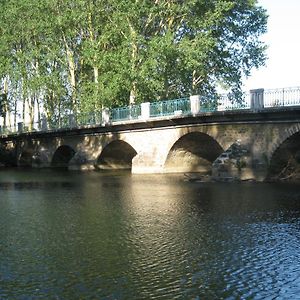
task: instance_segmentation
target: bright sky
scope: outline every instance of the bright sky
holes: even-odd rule
[[[245,81],[244,90],[247,90],[259,88],[278,88],[300,86],[300,9],[300,0],[258,0],[259,5],[260,5],[266,9],[269,16],[268,23],[268,32],[261,38],[268,46],[267,54],[268,58],[265,67],[252,71],[252,75],[249,79]]]

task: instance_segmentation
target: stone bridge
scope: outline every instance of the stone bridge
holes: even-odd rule
[[[150,120],[140,119],[132,121],[117,122],[112,125],[98,126],[56,130],[45,132],[32,132],[4,135],[0,139],[0,158],[3,165],[29,166],[38,168],[57,167],[66,167],[73,170],[130,169],[134,174],[153,173],[194,172],[212,173],[216,177],[236,177],[242,179],[250,179],[263,180],[272,172],[280,172],[292,156],[300,163],[300,107],[279,108],[221,111],[190,116],[176,115],[169,117],[154,118]]]

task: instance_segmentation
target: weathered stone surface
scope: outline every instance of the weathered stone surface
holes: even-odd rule
[[[123,130],[121,124],[116,131],[115,126],[106,126],[102,132],[89,132],[79,131],[38,135],[33,136],[24,134],[10,140],[2,141],[0,155],[4,156],[8,153],[13,156],[12,160],[19,164],[23,161],[32,161],[32,167],[47,167],[51,166],[55,153],[63,146],[68,146],[75,154],[63,163],[68,163],[70,169],[90,170],[106,162],[106,167],[119,168],[131,167],[133,173],[197,172],[212,172],[215,177],[236,177],[240,179],[250,179],[263,180],[267,175],[269,168],[276,161],[277,150],[287,141],[294,140],[291,152],[295,152],[298,146],[300,127],[298,122],[243,122],[204,123],[180,125],[171,122],[169,126],[157,127],[134,128],[129,130]],[[113,147],[114,143],[119,147]],[[128,149],[132,149],[131,153]]]
[[[253,167],[251,163],[250,151],[246,147],[242,145],[240,141],[236,141],[224,152],[213,162],[212,169],[212,173],[213,179],[218,180],[225,178],[232,178],[236,180],[245,180],[254,179],[255,176],[253,171]]]

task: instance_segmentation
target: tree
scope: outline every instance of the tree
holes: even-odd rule
[[[126,2],[121,8],[124,19],[121,23],[121,30],[127,34],[125,40],[130,41],[129,46],[128,60],[131,61],[130,76],[132,84],[130,95],[134,94],[134,98],[139,98],[138,92],[145,99],[169,97],[178,97],[192,93],[207,94],[214,93],[216,85],[219,81],[233,92],[241,90],[241,81],[243,76],[249,76],[251,69],[263,65],[265,61],[265,47],[259,40],[259,36],[266,31],[266,24],[267,18],[265,10],[257,6],[257,2],[253,0],[241,1],[220,0],[176,1],[158,1],[144,1]]]
[[[56,122],[66,114],[101,110],[104,107],[112,107],[162,99],[167,99],[196,94],[212,97],[216,92],[216,85],[221,84],[230,90],[233,95],[240,93],[242,76],[249,76],[252,69],[260,67],[266,61],[264,44],[258,39],[266,30],[267,15],[264,9],[259,7],[256,0],[187,0],[135,0],[131,1],[119,0],[41,0],[0,0],[0,81],[6,82],[8,101],[15,110],[16,121],[16,107],[28,105],[32,124],[35,111],[44,112],[51,121]]]

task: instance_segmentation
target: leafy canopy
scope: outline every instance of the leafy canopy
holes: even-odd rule
[[[255,0],[125,0],[0,0],[0,80],[9,79],[9,98],[15,97],[23,101],[37,97],[40,103],[50,116],[72,111],[88,111],[100,109],[104,106],[115,106],[126,105],[130,102],[141,102],[181,97],[190,94],[213,95],[216,91],[216,85],[221,84],[234,93],[240,93],[243,76],[249,76],[252,69],[262,66],[266,61],[265,46],[259,39],[266,30],[267,17],[266,12]]]

